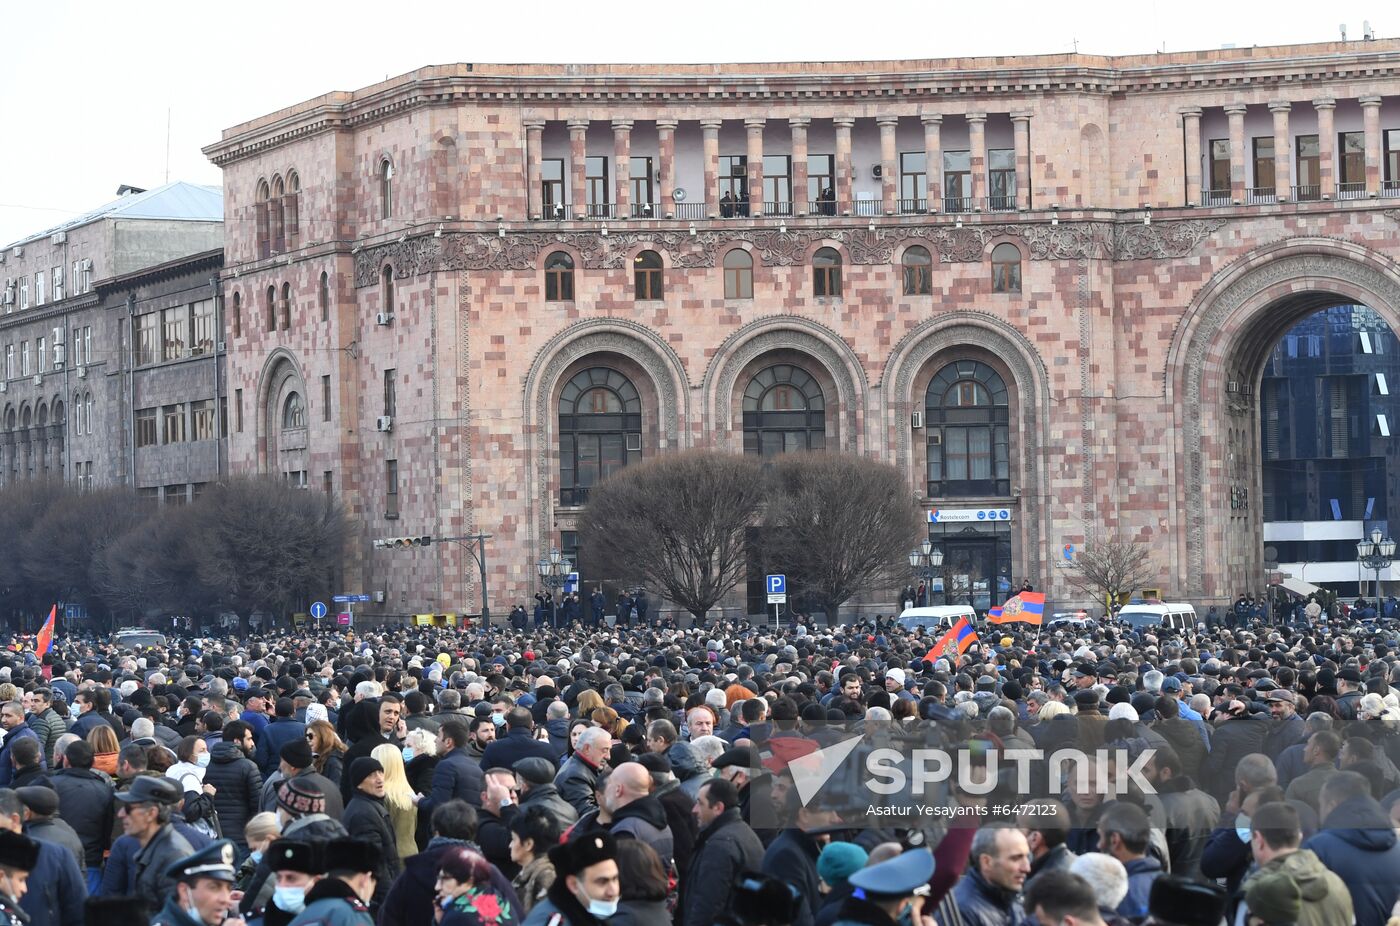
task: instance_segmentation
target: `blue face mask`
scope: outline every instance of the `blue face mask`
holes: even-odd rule
[[[301,913],[305,908],[305,887],[276,887],[273,896],[273,903],[281,910],[288,913]]]
[[[262,851],[254,851],[250,853],[250,857],[255,865],[259,863],[262,859],[264,854]]]
[[[505,726],[506,721],[503,715],[499,715],[493,714],[492,716],[493,724],[498,727]]]
[[[1251,823],[1250,818],[1246,815],[1242,813],[1237,815],[1236,824],[1236,833],[1241,842],[1247,844],[1250,842],[1251,834]]]
[[[210,763],[210,754],[206,752],[198,756],[196,763],[200,768],[206,768]]]
[[[405,763],[412,761],[415,755],[414,749],[411,747],[405,747],[402,751],[402,757]]]

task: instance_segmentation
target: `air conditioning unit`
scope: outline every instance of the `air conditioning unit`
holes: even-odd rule
[[[376,418],[376,430],[380,432],[388,432],[392,431],[393,425],[393,417],[387,415]]]
[[[42,386],[43,382],[43,374],[35,374],[32,379],[32,384],[36,386]]]
[[[0,394],[7,392],[8,385],[6,381],[0,378]]]
[[[881,164],[877,164],[872,167],[872,177],[875,179],[881,179],[883,172],[883,167]]]
[[[11,249],[11,255],[16,258],[22,258],[24,253],[24,248],[21,246],[17,246]]]
[[[92,259],[82,259],[80,262],[80,270],[85,271],[92,271]]]
[[[87,375],[87,371],[86,366],[81,365],[76,367],[76,375],[78,379],[85,379]]]
[[[51,237],[51,242],[56,245],[61,245],[67,243],[67,238],[66,231],[57,231]]]
[[[217,351],[221,353],[226,352],[227,348],[225,341],[219,341],[217,345]]]
[[[376,314],[376,325],[381,326],[387,326],[391,325],[394,319],[393,313],[385,312],[380,312]]]
[[[386,592],[382,590],[376,590],[373,595],[375,603],[383,604],[386,600]]]
[[[911,428],[915,430],[923,429],[924,425],[924,421],[923,412],[919,411],[914,411],[911,415]]]
[[[62,345],[65,341],[65,327],[54,327],[52,330],[52,340],[55,345]]]
[[[638,433],[630,433],[625,436],[625,450],[631,452],[640,452],[642,448],[641,445],[641,435]]]
[[[938,430],[933,430],[928,437],[928,444],[932,446],[941,446],[942,442],[942,433]]]

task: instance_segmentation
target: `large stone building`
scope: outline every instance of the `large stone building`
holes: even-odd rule
[[[637,460],[696,446],[763,454],[821,448],[896,462],[924,502],[953,583],[983,604],[1026,577],[1065,601],[1064,553],[1115,535],[1150,544],[1160,586],[1173,596],[1214,603],[1264,583],[1257,388],[1273,343],[1301,317],[1332,304],[1366,304],[1393,327],[1400,318],[1400,40],[1106,58],[1085,56],[751,65],[451,65],[425,68],[354,92],[334,92],[230,128],[205,153],[224,170],[230,389],[235,397],[229,452],[233,468],[291,473],[342,495],[368,526],[356,542],[350,592],[383,593],[385,612],[456,611],[477,601],[476,567],[460,546],[372,552],[375,536],[488,534],[489,580],[497,613],[535,591],[535,559],[551,545],[579,555],[585,582],[593,579],[573,528],[597,478]]]
[[[127,485],[150,497],[178,500],[176,489],[204,484],[220,476],[217,431],[208,432],[190,409],[202,409],[213,400],[219,325],[216,310],[223,237],[221,189],[176,182],[149,190],[122,187],[116,199],[79,217],[7,245],[0,253],[0,275],[4,280],[0,333],[4,367],[0,383],[0,483],[51,477],[89,486]],[[144,409],[158,407],[165,427],[160,449],[145,450]],[[130,319],[160,320],[156,344],[144,324],[137,333]],[[176,413],[194,417],[181,424]]]

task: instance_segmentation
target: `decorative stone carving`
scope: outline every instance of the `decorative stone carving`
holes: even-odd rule
[[[523,493],[531,510],[529,549],[541,549],[544,537],[549,536],[555,503],[550,487],[557,436],[557,421],[552,402],[554,390],[565,369],[580,358],[597,353],[616,353],[627,357],[645,371],[658,395],[660,433],[669,447],[679,447],[681,414],[688,418],[688,379],[681,359],[664,339],[647,327],[626,319],[595,318],[575,323],[558,332],[536,353],[525,382],[526,485],[536,485],[536,491]],[[677,384],[687,391],[678,395]]]
[[[645,230],[561,232],[531,229],[502,235],[482,232],[450,232],[438,237],[427,233],[359,250],[354,256],[356,289],[378,284],[380,270],[387,262],[398,278],[410,278],[436,270],[525,271],[538,267],[541,255],[557,247],[568,247],[578,254],[585,269],[618,269],[626,266],[627,255],[639,245],[667,251],[675,268],[715,268],[720,250],[735,242],[750,242],[764,266],[792,266],[804,263],[809,250],[818,243],[834,241],[845,245],[853,264],[889,264],[899,243],[915,238],[929,242],[943,263],[980,262],[990,241],[1007,238],[1021,240],[1031,260],[1108,259],[1163,259],[1184,257],[1224,224],[1224,219],[1161,221],[1150,226],[1106,222],[989,224],[880,226],[875,229],[818,227],[786,230],[729,228],[700,231]]]

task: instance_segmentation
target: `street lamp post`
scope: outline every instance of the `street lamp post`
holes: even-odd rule
[[[933,591],[932,582],[933,578],[941,573],[941,569],[944,559],[944,555],[940,548],[936,548],[929,539],[925,538],[918,549],[911,551],[908,555],[908,560],[912,573],[916,579],[922,579],[926,584],[930,599]]]
[[[557,601],[553,594],[567,583],[568,577],[573,570],[573,565],[569,559],[563,556],[558,549],[553,548],[541,557],[536,564],[541,583],[551,591],[551,625],[557,630]]]
[[[1375,574],[1374,596],[1380,598],[1380,572],[1394,563],[1396,543],[1382,532],[1379,528],[1373,528],[1369,537],[1358,542],[1357,547],[1358,562],[1365,568],[1373,570]]]

